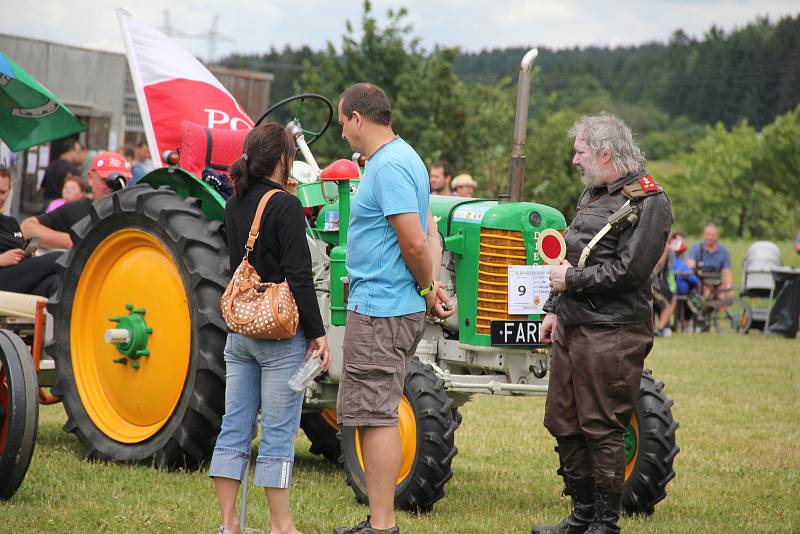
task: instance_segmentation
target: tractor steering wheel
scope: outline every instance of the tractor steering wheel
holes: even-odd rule
[[[324,125],[319,131],[302,129],[303,133],[306,138],[306,142],[309,146],[318,139],[327,129],[330,125],[333,119],[334,110],[331,101],[322,95],[311,93],[303,93],[282,100],[269,107],[259,119],[255,123],[256,126],[260,125],[270,114],[274,113],[280,109],[289,106],[292,102],[297,102],[293,110],[285,111],[292,117],[286,121],[293,120],[302,125],[300,118],[306,100],[314,100],[322,102],[327,108],[328,116]]]

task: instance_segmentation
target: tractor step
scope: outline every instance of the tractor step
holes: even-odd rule
[[[41,387],[52,387],[57,378],[57,373],[55,367],[55,362],[52,358],[44,357],[39,361],[39,369],[37,375],[38,385]]]

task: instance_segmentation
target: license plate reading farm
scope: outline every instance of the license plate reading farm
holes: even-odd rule
[[[491,321],[490,325],[491,345],[531,345],[541,343],[540,339],[541,321]]]

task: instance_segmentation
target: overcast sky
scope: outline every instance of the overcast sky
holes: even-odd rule
[[[774,21],[785,15],[797,15],[800,10],[799,0],[604,0],[588,1],[566,0],[373,0],[373,11],[381,21],[389,8],[404,5],[409,9],[408,20],[427,49],[436,44],[459,47],[469,52],[485,48],[538,45],[553,48],[593,45],[614,46],[666,40],[674,30],[681,28],[690,35],[700,37],[714,24],[728,31],[744,25],[758,16],[767,16]],[[176,0],[19,0],[0,0],[0,32],[91,48],[122,51],[122,43],[114,8],[125,7],[135,18],[159,28],[164,25],[164,6],[168,4],[171,26],[186,34],[208,34],[214,15],[219,15],[217,31],[231,40],[217,40],[215,57],[232,52],[261,52],[275,47],[308,45],[319,50],[330,40],[338,47],[348,18],[357,28],[363,5],[361,0]],[[180,38],[179,43],[205,59],[210,51],[206,38]]]

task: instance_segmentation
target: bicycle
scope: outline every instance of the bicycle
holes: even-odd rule
[[[687,296],[686,304],[690,313],[689,324],[692,332],[708,332],[712,330],[719,334],[740,334],[747,333],[752,323],[752,310],[750,304],[740,297],[732,296],[733,288],[722,288],[718,273],[697,273],[702,283]]]

